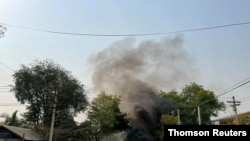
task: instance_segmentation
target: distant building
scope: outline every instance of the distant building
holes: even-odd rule
[[[235,125],[236,122],[235,121],[236,117],[235,119],[235,115],[231,115],[233,116],[229,116],[214,120],[213,119],[213,124],[218,125]],[[250,125],[250,112],[246,112],[244,113],[238,114],[239,125],[240,124]]]
[[[0,125],[0,141],[48,141],[48,140],[44,138],[44,137],[33,130],[31,129],[17,127],[4,125]]]

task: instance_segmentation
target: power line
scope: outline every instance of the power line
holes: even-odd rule
[[[13,69],[7,65],[1,62],[0,63],[1,65],[10,70],[13,72],[15,70]]]
[[[189,29],[174,31],[167,32],[151,33],[146,33],[142,34],[138,33],[122,34],[101,34],[83,33],[66,32],[60,31],[56,31],[44,29],[30,27],[22,26],[13,25],[5,23],[0,23],[0,25],[4,25],[10,27],[18,28],[23,29],[37,31],[49,33],[58,34],[70,35],[83,36],[149,36],[160,35],[173,34],[177,33],[192,32],[196,31],[207,30],[221,28],[229,27],[234,26],[246,25],[250,24],[250,22],[242,22],[240,23],[226,24],[222,25],[206,27],[199,28]]]
[[[223,91],[225,91],[229,90],[239,85],[248,80],[250,80],[250,77],[247,77],[247,78],[235,84],[226,90]]]
[[[4,86],[0,86],[0,89],[11,89],[13,87],[11,85],[8,85]]]
[[[13,103],[0,103],[0,106],[29,106],[25,104]]]
[[[11,87],[0,87],[0,89],[6,89],[4,90],[8,89],[11,89]]]
[[[238,88],[243,86],[244,85],[245,85],[250,82],[250,80],[246,82],[245,82],[240,85],[229,90],[217,96],[216,98],[223,95],[227,94],[227,93],[232,91]]]
[[[198,110],[198,117],[199,125],[201,125],[201,118],[199,114],[200,112],[200,105],[207,103],[215,99],[215,98],[219,98],[218,97],[226,94],[236,89],[245,85],[250,82],[249,77],[248,78],[242,81],[241,80],[242,84],[236,83],[238,84],[235,84],[233,88],[231,88],[228,90],[218,95],[214,98],[213,98],[201,103],[197,106]],[[235,113],[236,115],[236,119],[237,117],[237,115],[236,108],[234,108]],[[238,118],[236,122],[237,122],[238,125]],[[234,101],[234,96],[233,99]],[[235,103],[234,106],[235,107]],[[249,81],[246,81],[247,80]],[[245,81],[247,82],[244,82]]]
[[[214,99],[219,97],[220,96],[224,95],[234,90],[247,84],[250,82],[250,80],[248,80],[249,78],[248,76],[248,78],[243,80],[243,81],[240,82],[240,85],[238,82],[236,86],[235,84],[234,87],[229,89],[230,90],[227,90],[224,92],[218,95],[214,98],[208,100],[199,104],[200,105],[204,104]],[[246,81],[247,80],[249,81]],[[245,81],[247,82],[244,82]]]
[[[248,79],[245,79],[242,81],[234,85],[233,86],[235,87],[230,87],[230,89],[218,95],[214,98],[208,100],[199,104],[200,105],[204,104],[214,99],[219,97],[220,96],[224,95],[234,90],[247,84],[250,82],[250,77],[246,78]],[[23,105],[15,103],[0,103],[0,106],[19,106],[17,105],[23,106]],[[132,107],[135,106],[130,104],[138,104],[136,103],[132,103],[128,102],[130,103],[120,103],[121,106],[129,107],[130,106]],[[61,102],[63,103],[58,102],[58,104],[62,104],[71,103],[69,102]],[[174,107],[172,106],[165,106],[165,104],[159,104],[159,105],[167,107]],[[188,107],[192,108],[197,106],[180,106],[183,107]],[[0,86],[0,88],[3,87],[10,87],[8,86]],[[246,81],[247,80],[249,81]],[[247,82],[244,82],[245,81]]]

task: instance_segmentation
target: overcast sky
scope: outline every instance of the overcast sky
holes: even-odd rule
[[[132,44],[136,48],[142,43],[149,41],[156,43],[160,43],[165,39],[180,37],[181,41],[180,47],[192,61],[190,68],[196,71],[190,72],[186,69],[187,65],[183,65],[183,69],[179,64],[178,69],[186,72],[189,77],[183,78],[183,81],[172,79],[166,79],[164,82],[171,84],[167,89],[180,89],[189,82],[195,82],[214,92],[219,95],[228,90],[243,80],[250,80],[250,24],[242,24],[218,28],[185,32],[171,33],[178,31],[182,31],[242,23],[250,22],[250,0],[186,0],[157,0],[153,1],[141,0],[131,0],[121,1],[113,0],[103,1],[81,0],[0,0],[0,24],[4,25],[7,29],[5,37],[0,38],[0,86],[6,86],[13,83],[12,75],[16,70],[20,69],[20,65],[32,63],[36,59],[49,59],[53,60],[69,71],[86,86],[90,99],[98,93],[92,92],[93,85],[92,81],[93,71],[88,61],[92,57],[108,48],[118,45],[125,40],[133,38]],[[241,101],[241,105],[237,107],[240,113],[250,110],[249,106],[247,106],[250,102],[250,84],[247,84],[217,98],[223,102],[231,101],[234,95],[237,101]],[[12,114],[17,108],[21,113],[25,111],[25,106],[15,106],[16,100],[13,93],[7,91],[9,90],[1,87],[0,92],[0,113]],[[130,37],[126,36],[103,36],[69,35],[52,33],[40,31],[42,30],[69,33],[91,34],[104,35],[117,35],[140,34],[137,36]],[[232,107],[227,103],[227,108],[226,112],[222,112],[220,116],[233,115]],[[138,36],[142,34],[150,34],[152,33],[167,33],[165,34]],[[82,121],[83,117],[79,114],[78,121]],[[3,106],[5,103],[10,104],[9,106]],[[185,64],[185,62],[177,62],[181,64]],[[161,84],[163,89],[165,84]]]

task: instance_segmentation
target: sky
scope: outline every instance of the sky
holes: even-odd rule
[[[178,71],[184,72],[188,77],[183,78],[183,82],[172,77],[163,81],[169,85],[165,90],[174,89],[180,89],[189,82],[195,82],[212,91],[217,95],[219,100],[225,102],[227,107],[225,111],[218,114],[222,117],[235,114],[227,101],[231,101],[233,96],[242,103],[237,108],[239,114],[250,110],[248,105],[250,102],[250,84],[247,83],[240,87],[229,92],[225,92],[237,85],[250,80],[250,24],[242,24],[218,28],[206,29],[206,28],[250,22],[250,0],[190,0],[186,1],[180,0],[157,0],[153,1],[139,0],[134,1],[130,0],[123,1],[111,0],[106,1],[78,0],[71,1],[67,0],[0,0],[0,25],[6,26],[7,30],[4,37],[0,38],[0,113],[12,114],[16,109],[22,114],[25,110],[24,106],[16,105],[17,101],[12,93],[2,86],[7,86],[13,83],[13,73],[20,68],[21,64],[30,64],[36,59],[40,60],[49,59],[53,60],[69,71],[79,80],[84,84],[86,89],[89,91],[88,96],[90,100],[98,94],[93,91],[93,85],[92,77],[95,71],[89,62],[90,58],[118,44],[131,39],[133,46],[138,47],[143,43],[150,41],[161,44],[165,39],[171,39],[177,37],[181,38],[180,48],[192,62],[185,65],[185,59],[179,60]],[[48,32],[44,30],[65,33],[79,33],[78,35],[60,34]],[[79,121],[84,121],[84,116],[80,114],[76,119]],[[153,33],[166,33],[164,34],[146,35]],[[100,35],[102,36],[89,36],[85,34]],[[133,34],[139,36],[125,36]],[[188,71],[187,67],[195,71]],[[165,88],[161,82],[161,89]],[[205,29],[199,30],[191,31],[194,29]],[[192,30],[189,32],[183,32],[188,30]]]

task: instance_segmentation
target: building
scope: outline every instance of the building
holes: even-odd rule
[[[231,115],[231,116],[224,117],[219,119],[213,120],[213,123],[217,125],[234,125],[236,124],[235,120],[236,122],[236,118],[235,115]],[[240,124],[250,125],[250,112],[246,112],[244,113],[238,114],[239,125]]]
[[[4,125],[1,125],[0,128],[0,141],[48,141],[48,140],[44,138],[44,137],[33,130],[31,129],[17,127]]]

